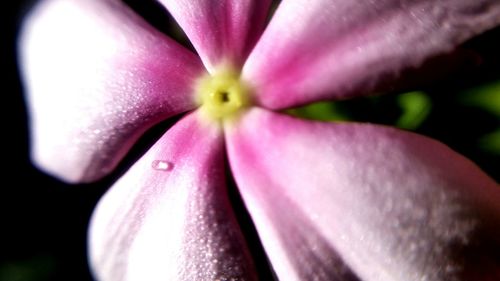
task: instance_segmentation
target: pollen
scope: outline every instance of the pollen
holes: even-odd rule
[[[247,85],[240,79],[239,73],[227,67],[223,67],[213,73],[214,74],[204,76],[199,79],[196,86],[197,101],[204,116],[210,119],[218,121],[232,119],[238,115],[244,109],[249,106],[249,93]]]

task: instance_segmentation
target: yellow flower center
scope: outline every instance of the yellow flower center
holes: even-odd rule
[[[237,116],[241,111],[249,105],[248,89],[246,85],[240,80],[239,73],[229,68],[225,67],[226,68],[221,68],[212,75],[207,75],[199,79],[196,89],[197,101],[201,108],[203,115],[212,120],[218,120],[216,121],[231,119]]]

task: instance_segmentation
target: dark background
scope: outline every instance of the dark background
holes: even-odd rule
[[[16,64],[15,39],[22,16],[33,1],[10,1],[1,11],[2,42],[1,47],[2,76],[1,103],[2,125],[0,129],[2,142],[0,204],[0,281],[87,280],[91,280],[87,265],[86,250],[86,231],[92,210],[98,199],[116,178],[116,174],[94,184],[69,186],[41,173],[30,164],[28,153],[29,137],[27,127],[27,116]],[[499,39],[500,30],[496,29],[465,44],[462,48],[473,54],[475,58],[454,74],[420,87],[432,98],[432,111],[416,131],[440,140],[471,159],[498,181],[500,177],[498,154],[481,148],[478,144],[478,139],[485,134],[500,129],[498,116],[479,107],[465,103],[459,99],[463,92],[500,79]],[[392,125],[402,110],[397,107],[397,94],[376,98],[365,98],[343,103],[341,107],[353,121],[367,121]]]

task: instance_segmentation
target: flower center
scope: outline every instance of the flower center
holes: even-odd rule
[[[239,79],[239,73],[228,68],[222,68],[211,75],[207,75],[199,79],[196,90],[198,103],[201,107],[203,114],[207,117],[213,120],[218,120],[232,118],[236,116],[241,110],[249,105],[248,93],[248,89],[244,83]]]

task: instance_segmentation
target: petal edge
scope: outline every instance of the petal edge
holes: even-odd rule
[[[372,281],[421,280],[489,280],[498,274],[500,260],[497,253],[500,248],[498,225],[500,221],[500,190],[495,182],[469,161],[438,142],[425,137],[387,127],[361,124],[336,124],[305,121],[259,109],[254,109],[241,118],[238,126],[231,126],[226,138],[231,167],[241,193],[279,278],[287,280],[329,280],[334,277],[349,281],[352,275],[342,275],[335,271],[320,275],[311,272],[305,264],[299,262],[300,256],[309,255],[325,262],[339,258],[362,280]],[[295,239],[312,235],[319,237],[330,247],[292,248]],[[282,235],[282,230],[295,230],[299,234]]]

